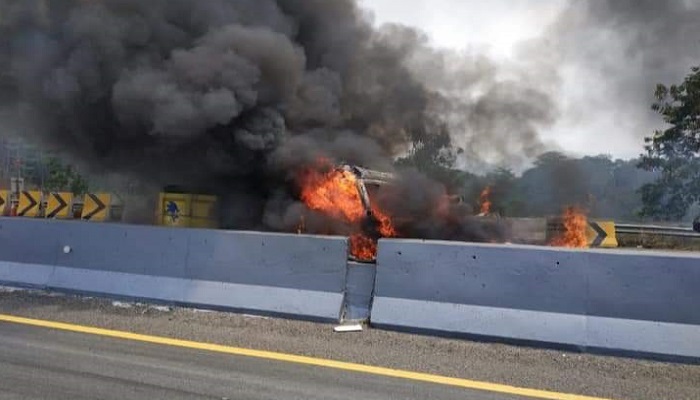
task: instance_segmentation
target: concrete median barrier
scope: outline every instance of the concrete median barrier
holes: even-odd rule
[[[508,246],[410,240],[381,240],[379,248],[375,289],[371,318],[372,325],[392,329],[518,342],[534,343],[598,351],[634,353],[673,358],[700,358],[700,290],[700,255],[678,253],[583,250],[569,250],[530,246]]]
[[[0,283],[227,310],[327,321],[370,319],[378,327],[424,333],[602,351],[650,355],[656,357],[700,360],[700,255],[691,253],[643,252],[620,250],[570,250],[530,246],[511,246],[414,240],[380,240],[376,266],[347,262],[347,238],[156,227],[15,218],[0,218]]]
[[[111,224],[90,224],[73,221],[54,221],[5,218],[0,220],[0,281],[10,284],[159,301],[264,314],[288,316],[307,319],[337,321],[340,315],[344,297],[347,257],[347,239],[340,238],[213,230],[181,229]]]

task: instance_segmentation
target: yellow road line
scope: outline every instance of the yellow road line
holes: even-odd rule
[[[497,393],[529,397],[538,399],[561,400],[607,400],[601,398],[554,392],[457,378],[379,367],[288,354],[191,341],[139,334],[128,332],[42,320],[0,314],[0,320],[5,322],[60,330],[115,338],[192,349],[292,363],[308,365],[376,375],[451,386]]]

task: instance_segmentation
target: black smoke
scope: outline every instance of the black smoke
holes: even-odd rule
[[[414,30],[383,32],[373,29],[371,22],[353,0],[6,0],[0,1],[0,104],[4,127],[10,127],[26,138],[88,165],[93,174],[123,174],[158,187],[173,184],[218,194],[223,201],[222,220],[230,228],[292,230],[302,208],[296,199],[293,179],[295,171],[321,157],[391,171],[394,157],[408,150],[412,143],[427,141],[444,123],[439,111],[450,100],[418,78],[409,61],[420,51],[426,51]],[[443,230],[438,226],[404,230],[406,236],[427,232],[434,237],[457,238],[465,232],[461,216],[453,216],[452,228]],[[401,190],[422,191],[415,179],[402,186]],[[418,199],[424,208],[432,206],[431,199]],[[480,233],[464,237],[485,239]]]
[[[556,64],[552,59],[553,55],[537,47],[521,54],[517,61],[495,60],[480,52],[474,51],[455,51],[431,47],[426,36],[406,27],[388,25],[381,28],[380,32],[384,37],[391,38],[390,42],[401,46],[407,55],[405,63],[418,81],[431,90],[433,96],[427,108],[428,112],[446,125],[454,145],[461,151],[456,163],[461,167],[476,172],[484,172],[497,166],[520,170],[527,165],[538,155],[555,146],[542,137],[541,131],[551,126],[561,114],[555,99],[560,83]]]
[[[700,0],[670,0],[661,2],[650,0],[612,0],[592,1],[572,2],[546,34],[556,43],[563,61],[582,65],[604,75],[614,92],[637,104],[636,98],[651,99],[655,83],[674,82],[688,72],[691,66],[696,64],[700,58]]]
[[[652,136],[655,129],[663,128],[662,118],[651,109],[656,85],[660,83],[667,85],[680,83],[693,66],[700,65],[700,0],[589,0],[585,1],[571,0],[566,3],[561,13],[539,38],[520,44],[518,56],[521,61],[536,60],[539,67],[530,69],[543,72],[552,79],[529,79],[536,85],[554,84],[549,89],[549,96],[541,99],[531,95],[529,106],[535,109],[549,110],[553,102],[561,113],[555,117],[575,128],[583,124],[590,130],[578,132],[583,135],[594,129],[599,130],[591,135],[589,147],[602,154],[609,154],[606,139],[623,138],[631,147],[628,155],[643,152],[644,137]],[[547,161],[547,153],[542,153],[545,158],[538,160],[535,165],[540,170],[551,169],[552,173],[525,197],[532,203],[527,207],[537,214],[546,213],[555,214],[561,206],[580,202],[595,191],[583,183],[586,179],[599,179],[590,167],[590,159]],[[617,216],[610,212],[620,205],[613,202],[606,205],[600,204],[591,211],[607,210],[607,217],[630,215],[621,207]],[[553,187],[551,197],[544,188]],[[628,204],[627,200],[619,199],[620,204]],[[488,140],[489,135],[482,135],[483,140]],[[534,171],[525,175],[536,175]]]
[[[700,1],[696,0],[591,0],[587,1],[570,1],[558,19],[536,43],[537,47],[548,50],[556,59],[560,72],[564,67],[575,69],[579,80],[576,84],[576,91],[580,93],[570,111],[579,114],[581,122],[600,121],[614,121],[612,125],[616,127],[610,134],[631,137],[638,143],[641,153],[644,137],[652,135],[654,130],[663,126],[661,117],[651,110],[656,85],[660,83],[667,85],[679,83],[689,73],[691,67],[700,63]]]

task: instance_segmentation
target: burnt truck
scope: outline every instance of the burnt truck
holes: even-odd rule
[[[372,209],[371,205],[370,192],[368,188],[386,185],[397,184],[398,178],[395,174],[368,169],[362,167],[346,164],[341,164],[338,169],[352,173],[356,178],[357,189],[366,212],[368,216],[372,216]],[[452,195],[448,199],[453,203],[462,203],[464,199],[460,196]]]
[[[155,212],[157,225],[208,228],[219,228],[217,210],[221,200],[212,193],[206,193],[177,186],[168,186],[159,194]],[[367,217],[363,224],[363,230],[371,236],[376,236],[376,222],[372,210],[372,191],[381,186],[397,184],[399,177],[391,173],[369,169],[346,163],[336,164],[335,169],[352,174],[355,178],[355,183],[362,205]],[[461,203],[462,199],[456,196],[451,196],[450,201]]]
[[[342,164],[337,169],[348,172],[354,175],[356,179],[356,187],[364,209],[368,217],[372,217],[372,212],[371,201],[368,188],[373,186],[376,187],[389,184],[393,184],[397,181],[397,177],[393,174],[384,172],[376,171],[352,165]]]
[[[362,233],[371,238],[377,241],[382,236],[378,231],[379,222],[373,214],[372,199],[372,194],[373,190],[381,186],[398,184],[399,177],[391,173],[373,170],[349,164],[342,164],[337,167],[338,170],[351,173],[355,178],[355,182],[362,205],[366,215],[361,224]],[[461,196],[452,195],[447,198],[451,204],[462,204],[463,200]],[[391,219],[399,224],[403,221],[395,217]]]
[[[365,236],[376,242],[382,236],[379,230],[379,222],[374,214],[371,200],[370,189],[385,185],[390,185],[397,182],[397,178],[394,174],[372,170],[348,164],[341,164],[335,169],[352,174],[355,178],[355,183],[358,195],[361,201],[365,216],[361,222],[360,229]],[[350,259],[356,261],[363,261],[351,255]],[[363,260],[366,261],[374,261],[372,260]]]

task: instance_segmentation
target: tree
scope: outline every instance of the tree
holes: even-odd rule
[[[456,156],[463,151],[453,147],[449,133],[443,125],[432,130],[423,130],[411,132],[411,148],[407,156],[396,161],[396,165],[402,167],[412,167],[452,189],[463,185],[462,179],[464,176],[455,168]]]
[[[488,197],[491,202],[491,213],[504,216],[512,216],[517,214],[522,205],[522,200],[518,197],[517,192],[516,177],[510,169],[504,168],[499,168],[489,173],[484,177],[481,190],[485,187],[489,187]]]
[[[668,87],[658,84],[655,95],[657,101],[653,104],[652,109],[662,115],[664,122],[670,125],[667,129],[656,131],[652,137],[645,138],[645,152],[639,165],[643,169],[660,172],[660,178],[654,182],[642,186],[641,191],[643,206],[641,213],[645,216],[661,217],[665,219],[682,219],[690,207],[700,199],[700,67],[694,67],[681,84]]]
[[[80,174],[70,165],[63,165],[60,160],[54,157],[50,159],[47,164],[48,176],[45,183],[45,189],[49,191],[69,191],[77,195],[82,194],[88,191],[88,184],[85,178]]]
[[[581,168],[580,160],[571,158],[559,152],[548,152],[539,156],[534,163],[534,167],[524,172],[519,181],[520,196],[528,201],[527,207],[520,211],[533,216],[545,216],[559,213],[563,207],[575,205],[588,208],[589,178]]]
[[[69,191],[77,195],[83,194],[87,193],[89,189],[89,185],[86,179],[81,175],[75,172],[69,188]]]

